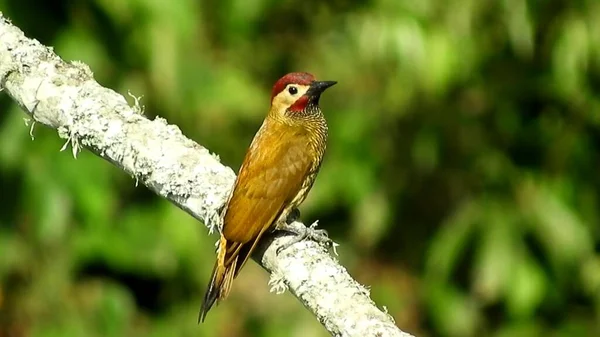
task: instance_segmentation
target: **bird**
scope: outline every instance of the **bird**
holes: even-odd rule
[[[312,74],[305,72],[293,72],[285,75],[275,82],[271,92],[270,108],[261,126],[255,135],[246,153],[231,192],[222,212],[222,227],[212,274],[199,312],[198,323],[203,322],[208,312],[215,303],[224,300],[230,292],[233,281],[249,258],[263,235],[271,230],[285,230],[293,233],[297,236],[285,245],[280,247],[276,253],[308,237],[318,241],[327,240],[326,231],[303,227],[302,231],[295,227],[289,227],[288,222],[299,215],[297,208],[305,199],[313,184],[321,166],[327,143],[328,128],[324,115],[319,106],[320,96],[326,89],[336,84],[336,81],[317,81]]]

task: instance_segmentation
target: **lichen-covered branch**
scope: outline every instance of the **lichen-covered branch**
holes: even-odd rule
[[[84,147],[112,163],[161,196],[167,199],[214,230],[219,223],[218,210],[223,204],[235,178],[235,174],[206,149],[184,136],[176,126],[170,125],[162,118],[151,120],[142,115],[138,106],[130,107],[123,96],[98,84],[87,66],[79,62],[65,62],[53,53],[52,49],[24,36],[23,32],[13,25],[0,12],[0,89],[13,98],[34,121],[56,129],[71,147],[74,155]],[[301,242],[276,255],[275,250],[290,238],[277,235],[266,240],[254,259],[272,274],[271,283],[274,289],[289,289],[318,319],[333,336],[410,336],[397,328],[389,315],[377,308],[370,298],[367,290],[350,277],[346,270],[322,247],[311,241]]]

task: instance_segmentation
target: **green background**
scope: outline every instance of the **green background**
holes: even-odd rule
[[[324,94],[320,103],[330,124],[329,146],[321,173],[301,211],[305,223],[318,219],[340,245],[340,260],[358,281],[370,287],[373,299],[393,316],[400,327],[419,336],[600,336],[600,155],[600,1],[363,0],[347,1],[235,0],[124,0],[68,1],[0,0],[0,10],[28,35],[50,46],[64,59],[87,62],[100,83],[123,94],[141,95],[147,117],[161,116],[180,127],[185,134],[221,156],[223,163],[237,170],[248,145],[268,109],[271,84],[288,71],[310,71],[323,80],[340,82]],[[213,264],[215,236],[208,237],[206,228],[173,205],[151,193],[117,168],[84,150],[76,161],[53,130],[38,126],[31,141],[22,111],[4,94],[0,94],[0,336],[327,336],[325,329],[288,293],[279,296],[268,292],[268,274],[251,262],[236,281],[230,298],[210,313],[205,324],[196,326],[197,311]]]

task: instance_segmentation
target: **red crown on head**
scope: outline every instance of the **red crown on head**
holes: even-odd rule
[[[275,96],[285,89],[288,84],[309,85],[316,79],[312,74],[304,72],[292,72],[294,73],[289,73],[280,78],[274,85],[272,91],[271,102]]]

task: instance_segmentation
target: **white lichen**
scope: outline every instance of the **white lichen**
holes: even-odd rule
[[[270,292],[278,294],[278,295],[284,293],[288,288],[285,275],[282,274],[275,270],[271,273],[270,278],[268,284],[270,288]]]
[[[145,107],[144,106],[140,104],[140,102],[143,97],[143,95],[138,97],[138,96],[133,95],[130,91],[127,91],[128,95],[134,100],[134,104],[132,108],[136,114],[138,114],[143,115],[144,113]]]
[[[78,139],[74,134],[74,132],[69,132],[67,139],[67,140],[61,148],[60,151],[61,152],[67,149],[67,148],[70,142],[71,145],[73,158],[77,159],[78,152],[81,151],[81,146]]]
[[[35,120],[33,120],[30,118],[23,118],[25,125],[29,127],[29,134],[31,138],[32,142],[35,138],[33,132],[34,132],[34,128],[36,124]]]

